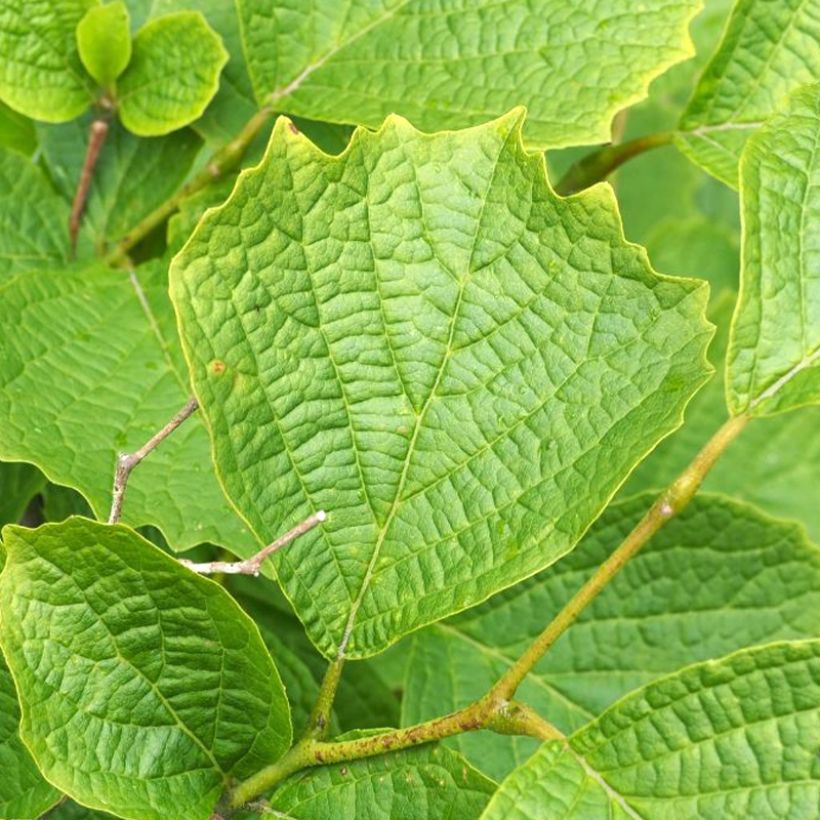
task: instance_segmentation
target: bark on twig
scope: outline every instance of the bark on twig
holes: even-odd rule
[[[71,255],[74,256],[81,221],[94,171],[100,151],[105,141],[109,127],[107,120],[103,119],[95,119],[91,125],[87,150],[71,209],[69,220],[69,231]]]

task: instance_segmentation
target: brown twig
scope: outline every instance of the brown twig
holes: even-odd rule
[[[196,398],[191,398],[179,412],[159,431],[154,435],[141,447],[133,453],[120,454],[117,460],[112,495],[112,503],[108,523],[112,524],[118,522],[121,516],[125,492],[131,471],[165,439],[199,408]]]
[[[184,559],[180,559],[180,563],[195,572],[202,574],[238,574],[258,576],[263,562],[269,556],[326,520],[327,514],[321,510],[313,514],[267,546],[249,558],[238,562],[229,562],[217,561],[201,563],[197,563]]]
[[[109,129],[108,121],[102,117],[93,121],[90,128],[88,145],[84,162],[73,201],[69,219],[69,232],[71,255],[74,256],[80,226],[95,166]]]

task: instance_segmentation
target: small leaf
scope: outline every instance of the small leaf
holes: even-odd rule
[[[58,266],[67,260],[69,252],[68,230],[69,207],[53,190],[40,170],[23,156],[0,149],[0,285],[17,273],[40,267]]]
[[[813,817],[820,799],[820,781],[817,777],[818,723],[820,716],[820,640],[766,645],[685,669],[627,696],[569,739],[569,750],[559,742],[548,743],[503,782],[481,820],[523,818],[550,820],[558,815],[553,800],[560,805],[573,796],[579,803],[560,816],[581,820],[589,816],[642,817],[697,817],[706,820],[740,817],[756,818]]]
[[[219,36],[200,13],[187,11],[168,14],[150,21],[134,37],[132,60],[118,83],[117,99],[120,118],[127,129],[140,136],[158,136],[185,126],[198,118],[216,93],[219,83],[219,75],[228,58]]]
[[[432,5],[424,1],[319,0],[307,6],[300,0],[272,4],[267,0],[238,0],[244,50],[258,102],[274,104],[277,110],[322,121],[377,126],[392,112],[408,117],[418,128],[433,130],[477,124],[524,103],[530,112],[525,128],[527,143],[539,148],[608,141],[613,115],[644,96],[651,80],[670,66],[693,54],[687,26],[699,9],[698,0],[646,0],[638,5],[613,2],[576,2],[568,6],[566,0],[543,0],[536,4],[516,0],[488,3],[442,0]]]
[[[329,522],[273,556],[279,579],[317,647],[326,655],[375,655],[407,632],[469,606],[545,567],[571,549],[635,464],[680,421],[681,409],[708,375],[703,352],[712,330],[702,318],[707,288],[693,281],[667,279],[653,274],[642,251],[624,242],[610,188],[603,185],[570,200],[557,197],[547,186],[542,156],[527,155],[520,139],[521,114],[515,113],[476,129],[426,136],[393,117],[375,134],[359,129],[344,155],[329,158],[280,119],[262,164],[242,175],[226,205],[207,214],[171,268],[171,287],[195,390],[212,432],[217,468],[230,497],[263,541],[319,509],[329,510]]]
[[[482,812],[495,788],[495,784],[469,765],[460,755],[444,747],[425,747],[324,767],[293,777],[276,790],[270,801],[274,810],[305,820],[328,820],[332,818],[366,817],[375,820],[398,818],[402,820],[428,820],[432,818],[475,818]]]
[[[747,646],[778,640],[815,637],[820,631],[820,553],[798,526],[764,517],[751,507],[718,496],[702,495],[663,528],[584,611],[522,685],[520,696],[564,731],[576,730],[627,692],[688,663],[710,659]],[[417,634],[412,641],[401,724],[408,725],[461,708],[487,691],[634,526],[654,498],[649,494],[610,506],[576,550],[547,571],[499,595],[482,606]],[[464,735],[449,741],[490,776],[503,776],[534,749],[531,739],[487,736]]]
[[[20,714],[14,683],[0,653],[0,817],[21,820],[38,818],[61,798],[61,793],[44,780],[19,736],[18,729]],[[0,546],[0,567],[3,563],[2,550]]]
[[[190,396],[187,371],[177,344],[173,317],[167,297],[164,263],[158,261],[129,272],[109,270],[98,266],[31,272],[18,276],[0,290],[0,327],[4,329],[3,354],[0,358],[0,458],[29,461],[39,466],[53,482],[80,489],[99,518],[106,518],[111,504],[111,486],[117,454],[139,448],[182,407]],[[239,554],[250,555],[260,547],[228,505],[213,473],[206,431],[197,413],[147,457],[130,479],[122,519],[134,525],[153,524],[160,528],[174,549],[182,550],[206,541],[228,546]]]
[[[83,64],[89,73],[104,89],[112,88],[115,81],[125,69],[130,60],[132,51],[128,8],[122,0],[115,0],[104,5],[91,7],[79,23],[76,32],[79,54]]]
[[[815,81],[820,73],[820,6],[816,0],[740,0],[736,4],[720,45],[702,75],[693,96],[681,118],[678,144],[692,159],[712,174],[734,188],[738,187],[738,164],[745,141],[769,117],[788,94],[803,84]]]
[[[0,99],[15,110],[32,118],[49,122],[63,122],[78,116],[88,107],[92,100],[90,85],[78,55],[75,34],[75,28],[88,9],[97,4],[97,0],[4,0],[0,12]]]
[[[21,734],[39,766],[52,783],[83,804],[126,817],[191,820],[208,818],[230,777],[244,778],[284,753],[292,738],[288,708],[282,683],[255,626],[219,585],[193,574],[126,527],[102,525],[78,517],[31,530],[8,526],[3,532],[8,561],[0,578],[1,643],[21,696]]]
[[[741,164],[741,195],[743,218],[743,256],[740,293],[732,324],[727,357],[727,398],[731,414],[769,415],[806,405],[820,403],[820,245],[817,240],[820,229],[820,84],[796,91],[783,112],[773,118],[748,142]]]

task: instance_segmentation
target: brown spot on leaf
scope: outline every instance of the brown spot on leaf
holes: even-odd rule
[[[290,131],[294,134],[299,134],[300,132],[298,128],[296,127],[294,123],[289,121],[288,123],[288,127]]]
[[[214,375],[220,375],[224,373],[226,369],[226,366],[224,362],[220,360],[216,360],[211,363],[211,370]]]

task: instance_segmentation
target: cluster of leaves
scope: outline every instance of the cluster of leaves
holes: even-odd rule
[[[812,817],[820,798],[820,561],[816,490],[820,465],[820,150],[820,6],[819,0],[713,0],[699,16],[699,0],[497,2],[184,0],[0,0],[0,525],[0,816],[10,818],[208,818],[233,812],[298,817]],[[580,615],[523,681],[518,698],[552,724],[549,732],[436,734],[436,718],[478,702],[605,561],[725,420],[743,433],[706,479],[706,492],[669,510],[671,520]],[[604,184],[561,198],[547,179],[566,167],[615,132],[624,147],[662,130],[670,147],[633,159]],[[213,582],[176,558],[249,557],[290,527],[324,509],[328,519],[265,561],[262,577]],[[117,455],[139,449],[194,393],[200,408],[132,473],[120,523],[107,523]],[[94,169],[76,249],[68,231],[72,200],[88,168],[89,123],[111,121]],[[400,725],[441,743],[391,751]]]

